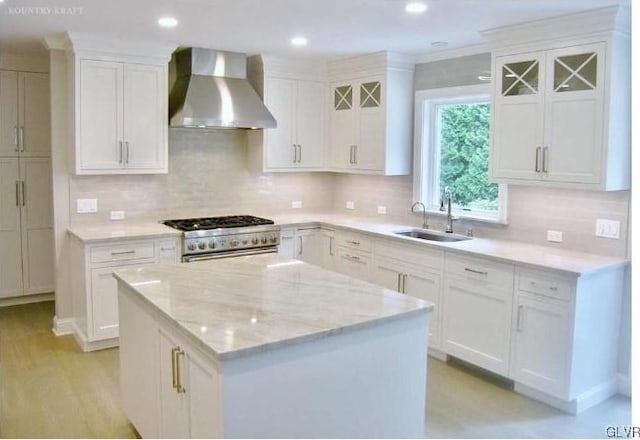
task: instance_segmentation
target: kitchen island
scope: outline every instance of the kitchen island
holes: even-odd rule
[[[301,262],[272,254],[214,260],[174,265],[160,265],[117,271],[120,326],[120,371],[124,412],[143,437],[343,437],[424,437],[428,326],[433,304]]]

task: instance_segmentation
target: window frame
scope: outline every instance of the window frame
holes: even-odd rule
[[[439,194],[435,194],[438,185],[439,149],[437,145],[437,134],[436,106],[443,104],[460,104],[478,102],[488,102],[492,107],[490,83],[446,88],[422,90],[415,91],[415,98],[413,188],[413,196],[414,202],[423,202],[430,214],[446,215],[439,211]],[[468,211],[454,208],[452,212],[458,218],[474,220],[491,223],[507,224],[507,184],[499,184],[498,197],[498,210],[496,214],[482,210]],[[490,131],[490,145],[492,135]],[[493,107],[491,113],[493,119]]]

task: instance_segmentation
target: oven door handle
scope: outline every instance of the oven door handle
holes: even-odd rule
[[[265,248],[261,249],[257,249],[241,250],[226,252],[214,253],[202,255],[182,256],[182,262],[191,262],[208,260],[226,258],[243,256],[265,254],[273,253],[277,253],[277,248]]]

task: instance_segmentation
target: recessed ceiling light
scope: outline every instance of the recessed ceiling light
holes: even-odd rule
[[[409,2],[411,3],[407,3],[405,7],[405,11],[409,13],[416,14],[425,12],[427,10],[427,6],[425,3],[421,2]]]
[[[175,18],[167,16],[166,17],[162,17],[158,19],[158,23],[160,26],[169,28],[177,26],[178,22]]]
[[[307,38],[306,38],[302,36],[296,36],[298,37],[294,37],[291,39],[291,43],[292,45],[301,47],[302,46],[306,46],[308,42]]]

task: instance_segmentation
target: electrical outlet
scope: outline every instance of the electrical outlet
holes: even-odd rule
[[[110,211],[110,219],[113,220],[123,220],[125,217],[125,211]]]
[[[387,213],[386,206],[378,206],[377,209],[377,213],[380,214],[385,214]]]
[[[562,242],[563,240],[563,233],[560,231],[548,230],[547,233],[547,240],[550,242]]]
[[[300,201],[292,201],[291,203],[291,207],[294,209],[300,209],[302,206],[302,202]]]
[[[355,209],[355,206],[353,201],[346,201],[346,209]]]
[[[620,239],[620,223],[619,221],[604,219],[597,219],[596,224],[596,230],[595,235],[599,237],[609,238],[614,239]]]
[[[94,213],[98,211],[97,206],[97,199],[77,199],[77,213]]]

